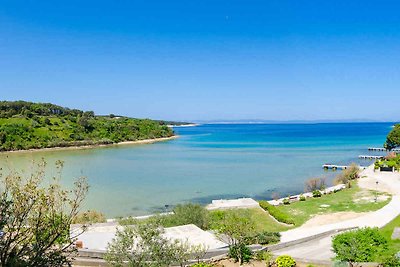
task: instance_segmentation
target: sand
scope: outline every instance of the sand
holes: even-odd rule
[[[61,147],[56,147],[37,149],[21,150],[0,152],[1,154],[14,153],[40,152],[47,151],[71,150],[88,149],[90,149],[102,147],[108,147],[126,145],[135,145],[148,144],[165,141],[172,140],[177,138],[180,136],[175,135],[174,136],[168,137],[149,139],[140,140],[132,141],[128,141],[112,144],[108,144],[86,145],[79,146]]]

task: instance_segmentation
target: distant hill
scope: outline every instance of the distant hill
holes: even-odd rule
[[[107,144],[111,144],[126,141],[131,141],[169,137],[174,135],[173,131],[168,127],[165,122],[146,119],[137,119],[112,115],[106,116],[97,116],[91,111],[83,111],[75,109],[71,109],[48,103],[36,103],[21,101],[0,101],[0,151],[6,151],[75,146]]]

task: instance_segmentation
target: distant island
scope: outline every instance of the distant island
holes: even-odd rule
[[[93,111],[84,111],[76,109],[71,109],[48,103],[37,103],[22,101],[0,101],[0,151],[11,151],[63,147],[69,147],[114,144],[122,142],[174,137],[174,131],[168,126],[171,122],[131,118],[111,114],[107,116],[96,116]],[[181,125],[186,123],[176,122],[176,124]]]

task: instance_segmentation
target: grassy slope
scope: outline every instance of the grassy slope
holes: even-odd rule
[[[299,226],[303,224],[313,216],[319,214],[325,214],[337,212],[365,212],[377,210],[388,204],[389,200],[376,203],[372,202],[362,202],[358,203],[354,202],[361,190],[355,182],[352,187],[353,188],[343,190],[339,192],[323,196],[320,198],[314,198],[301,202],[295,202],[289,205],[278,206],[283,211],[291,215],[291,216],[295,221],[295,225]],[[324,208],[319,207],[324,204],[331,206]],[[369,193],[373,195],[375,193],[371,192]]]
[[[255,226],[255,230],[258,232],[266,232],[264,231],[273,232],[277,232],[286,230],[290,228],[290,227],[283,224],[279,223],[272,218],[268,213],[264,211],[260,208],[253,208],[251,209],[237,209],[218,211],[211,211],[211,225],[218,224],[218,216],[213,216],[213,214],[220,213],[238,212],[245,217],[250,218],[250,220],[254,222]]]
[[[386,237],[389,242],[389,248],[387,252],[388,255],[391,255],[396,253],[400,251],[400,239],[394,240],[391,239],[392,234],[395,227],[400,227],[400,216],[399,216],[396,218],[380,230],[382,234]]]

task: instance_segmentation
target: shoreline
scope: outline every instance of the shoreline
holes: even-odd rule
[[[178,134],[168,137],[163,137],[151,139],[147,139],[131,141],[125,141],[117,143],[109,144],[99,144],[87,145],[77,146],[57,147],[53,147],[36,149],[18,150],[8,151],[4,151],[0,152],[0,154],[26,153],[35,152],[57,151],[68,150],[94,149],[95,148],[103,148],[116,146],[133,145],[151,144],[153,143],[166,141],[173,140],[179,138]]]

